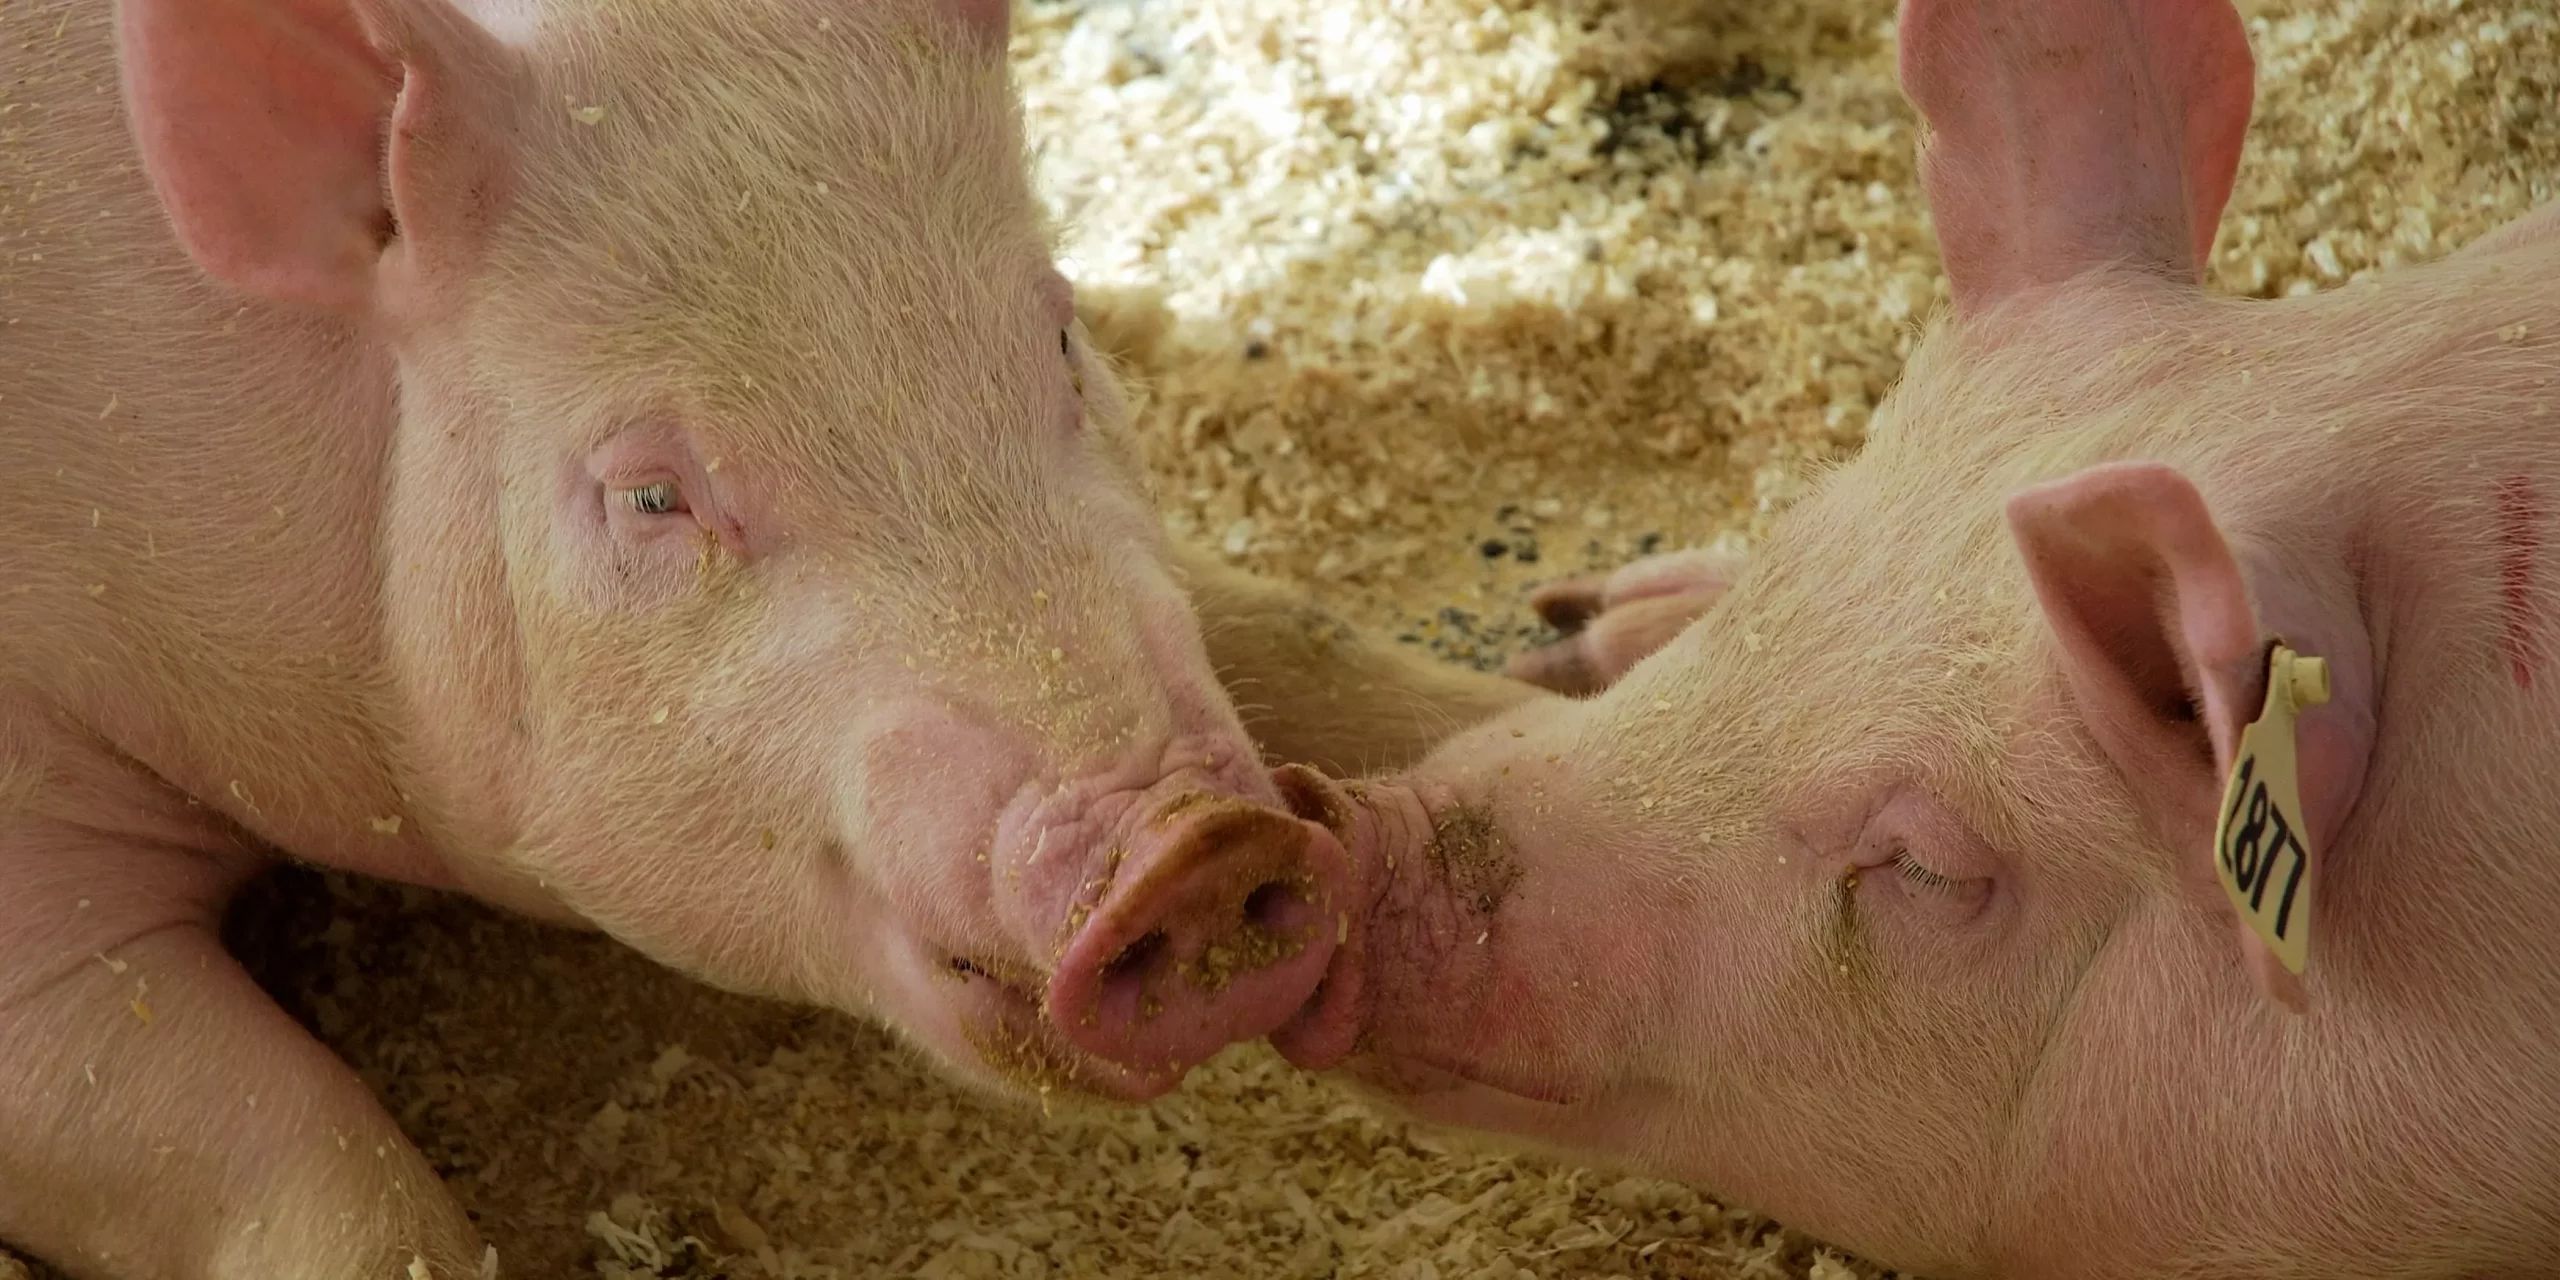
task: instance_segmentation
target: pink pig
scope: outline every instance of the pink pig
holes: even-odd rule
[[[353,1074],[271,1005],[219,946],[214,925],[230,892],[275,854],[473,894],[541,918],[598,927],[707,982],[879,1015],[955,1070],[989,1085],[1145,1098],[1230,1042],[1258,1037],[1308,1004],[1339,936],[1349,866],[1329,833],[1290,814],[1212,667],[1251,687],[1275,753],[1300,760],[1414,756],[1444,726],[1535,693],[1366,645],[1287,593],[1169,549],[1140,491],[1112,381],[1085,344],[1029,188],[998,0],[117,0],[0,3],[0,467],[13,489],[0,610],[0,1236],[80,1276],[250,1280],[477,1275],[487,1256],[465,1216]]]
[[[1630,630],[1677,635],[1594,699],[1518,709],[1453,738],[1409,773],[1341,789],[1300,777],[1355,855],[1363,920],[1333,959],[1324,1002],[1274,1038],[1302,1066],[1341,1066],[1422,1116],[1688,1179],[1901,1268],[1939,1276],[2428,1277],[2552,1274],[2560,1267],[2560,508],[2560,206],[2548,205],[2449,258],[2313,297],[2266,302],[2208,296],[2198,282],[2243,149],[2254,67],[2229,0],[1906,0],[1899,25],[1902,82],[1926,123],[1922,165],[1956,305],[1923,342],[1861,454],[1790,511],[1729,589],[1693,561],[1616,593],[1647,605]],[[2214,870],[2216,828],[2242,730],[2261,715],[2272,643],[2326,660],[2330,696],[2299,713],[2297,744],[2311,883],[2307,968],[2287,971],[2232,906]],[[1626,633],[1526,664],[1621,674]],[[1684,630],[1661,622],[1680,598],[1705,615]]]

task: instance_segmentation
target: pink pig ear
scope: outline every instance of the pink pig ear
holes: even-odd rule
[[[2179,877],[2239,931],[2249,968],[2265,993],[2298,1008],[2301,996],[2295,981],[2231,907],[2211,869],[2211,848],[2223,776],[2243,728],[2258,716],[2265,645],[2238,565],[2197,488],[2173,468],[2152,463],[2113,463],[2014,494],[2007,505],[2008,520],[2044,613],[2057,638],[2079,713],[2178,858]],[[2314,799],[2336,792],[2329,780],[2309,775],[2336,753],[2305,748],[2303,794]],[[2317,830],[2335,832],[2336,808],[2318,804],[2310,818]]]
[[[472,244],[495,207],[506,157],[500,132],[486,126],[512,65],[504,47],[442,0],[119,0],[120,62],[134,129],[147,168],[181,242],[209,274],[254,295],[285,303],[358,313],[373,303],[384,251],[398,235],[415,258],[438,259]]]
[[[1920,163],[1951,288],[1960,312],[1977,312],[2016,292],[2117,262],[2187,283],[2199,283],[2235,176],[2253,102],[2253,63],[2239,16],[2228,0],[1904,0],[1898,27],[1900,82],[1925,123]]]

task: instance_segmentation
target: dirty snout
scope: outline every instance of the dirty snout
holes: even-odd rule
[[[1291,814],[1242,735],[1194,734],[1061,779],[947,716],[933,716],[935,732],[898,732],[910,760],[931,743],[941,764],[900,778],[896,808],[915,838],[891,874],[909,884],[918,944],[943,958],[921,965],[962,982],[913,990],[929,1007],[904,1020],[920,1028],[947,1026],[944,1048],[1028,1086],[1070,1083],[1086,1091],[1135,1101],[1163,1094],[1231,1043],[1261,1039],[1299,1012],[1322,981],[1345,929],[1350,876],[1341,846],[1325,829]]]
[[[1322,981],[1347,928],[1349,876],[1342,848],[1326,830],[1276,808],[1270,783],[1183,769],[1125,800],[1126,818],[1103,825],[1110,835],[1088,846],[1084,874],[1071,885],[1024,877],[1045,891],[1020,906],[1036,916],[1064,920],[1063,941],[1046,991],[1047,1017],[1080,1050],[1124,1068],[1132,1086],[1150,1094],[1163,1091],[1231,1043],[1262,1038],[1298,1014]]]

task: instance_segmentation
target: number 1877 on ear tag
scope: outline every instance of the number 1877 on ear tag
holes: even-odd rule
[[[2325,704],[2330,694],[2327,667],[2321,658],[2298,656],[2280,643],[2270,647],[2266,677],[2266,698],[2260,717],[2244,729],[2236,749],[2215,836],[2216,868],[2228,898],[2288,971],[2299,976],[2305,969],[2313,882],[2312,855],[2299,797],[2295,716],[2300,708]]]

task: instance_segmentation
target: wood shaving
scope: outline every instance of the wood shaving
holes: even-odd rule
[[[1171,528],[1453,660],[1491,665],[1540,633],[1522,603],[1531,584],[1681,544],[1748,546],[1821,462],[1849,454],[1944,286],[1913,174],[1911,117],[1894,83],[1890,0],[1396,0],[1044,0],[1017,11],[1015,50],[1042,170],[1090,324],[1140,388],[1142,446]],[[1685,1187],[1497,1153],[1391,1118],[1256,1047],[1232,1050],[1168,1099],[1130,1110],[996,1101],[941,1082],[892,1038],[853,1019],[712,993],[598,938],[536,929],[451,898],[293,871],[251,893],[230,932],[285,1004],[358,1067],[521,1277],[1569,1277],[1878,1277],[1880,1270]],[[2342,286],[2378,268],[2436,257],[2553,195],[2560,180],[2560,30],[2542,0],[2251,0],[2243,5],[2261,72],[2257,114],[2210,275],[2218,290],[2265,297]]]

